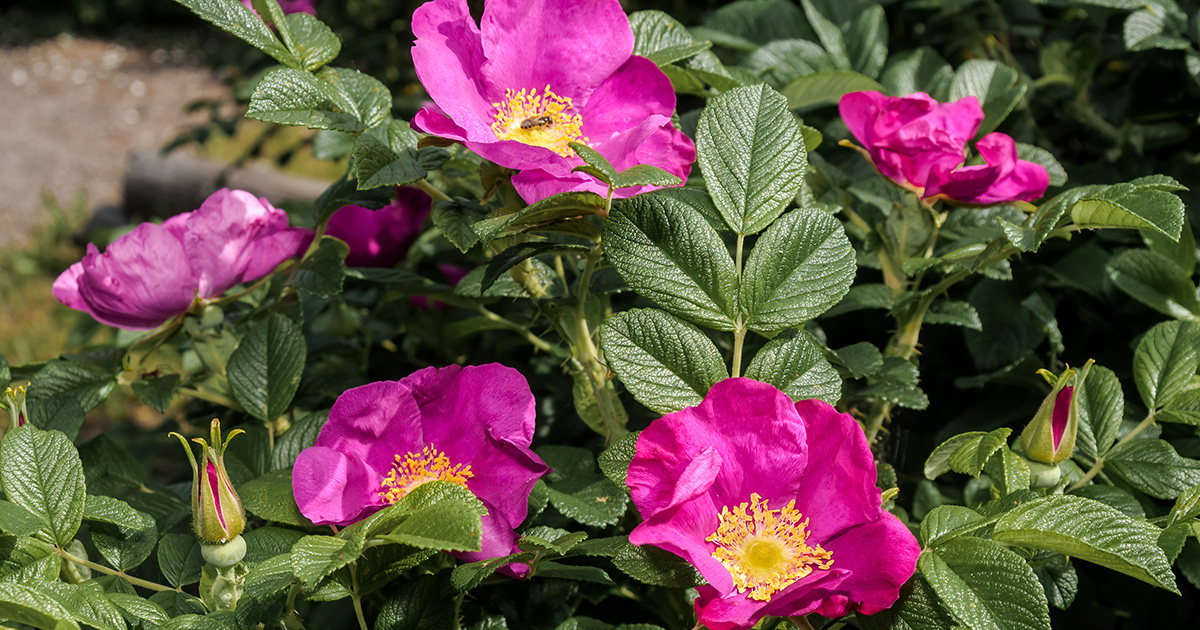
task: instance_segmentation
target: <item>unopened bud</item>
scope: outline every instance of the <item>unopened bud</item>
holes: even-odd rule
[[[184,437],[176,433],[171,433],[183,443],[194,472],[192,496],[193,531],[202,544],[210,545],[223,544],[235,538],[243,531],[246,521],[244,508],[231,483],[223,461],[223,456],[231,438],[245,431],[237,429],[230,432],[222,442],[219,420],[213,419],[210,430],[211,444],[200,438],[193,438],[193,442],[200,444],[202,456],[198,463]]]
[[[1069,367],[1057,377],[1045,370],[1039,372],[1053,383],[1053,389],[1044,400],[1033,420],[1025,427],[1020,436],[1020,443],[1027,459],[1046,464],[1057,464],[1070,458],[1074,450],[1078,424],[1078,407],[1077,388],[1081,387],[1094,360],[1089,360],[1078,374]]]
[[[28,412],[26,402],[26,386],[20,386],[15,388],[9,387],[5,389],[4,394],[3,405],[8,411],[10,418],[8,426],[11,428],[22,426],[27,422],[28,416]]]

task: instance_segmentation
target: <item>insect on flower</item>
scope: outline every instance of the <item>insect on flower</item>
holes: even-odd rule
[[[551,116],[529,117],[521,121],[520,128],[525,130],[550,126],[553,124],[554,120]]]

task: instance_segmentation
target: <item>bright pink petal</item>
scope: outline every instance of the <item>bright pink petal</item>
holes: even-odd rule
[[[58,276],[52,286],[52,292],[61,303],[75,310],[88,311],[87,307],[79,293],[79,280],[83,273],[83,267],[81,262],[76,262]],[[89,249],[94,249],[94,245],[89,245]]]
[[[556,94],[583,102],[602,81],[618,69],[632,54],[634,39],[628,20],[618,0],[511,0],[507,2],[489,2],[485,4],[481,25],[483,48],[486,58],[482,71],[490,87],[502,97],[505,90],[544,89],[547,85]]]
[[[423,86],[440,108],[472,139],[479,140],[494,137],[490,128],[494,118],[495,110],[491,103],[499,101],[504,93],[490,94],[483,81],[480,71],[485,60],[479,29],[471,16],[466,0],[434,0],[419,6],[413,14],[412,27],[416,39],[412,52],[414,67]]]
[[[343,240],[350,247],[345,262],[348,267],[393,267],[406,256],[409,249],[419,236],[425,221],[430,213],[432,198],[419,188],[404,186],[397,188],[397,198],[391,203],[377,211],[354,205],[345,206],[333,214],[326,227],[326,234]]]
[[[722,593],[709,584],[696,587],[699,595],[694,604],[697,616],[708,630],[739,630],[751,627],[763,616],[769,614],[780,616],[801,616],[816,609],[824,598],[829,596],[846,577],[849,572],[836,570],[814,572],[772,596],[770,601],[765,602],[751,599],[745,594],[734,591]]]
[[[675,110],[676,98],[671,82],[655,63],[643,57],[632,56],[617,71],[600,83],[581,109],[582,131],[590,146],[601,151],[612,143],[618,142],[623,149],[616,159],[638,146],[656,129],[669,122],[671,114]],[[630,134],[631,129],[645,127],[644,135]],[[618,171],[633,165],[617,165]],[[646,126],[648,118],[659,117]]]
[[[881,491],[876,485],[876,466],[862,428],[850,415],[839,412],[826,402],[819,400],[802,400],[794,406],[805,423],[809,450],[809,462],[802,485],[796,496],[796,508],[809,519],[809,530],[815,541],[824,541],[849,527],[875,520],[880,515]]]
[[[297,458],[293,470],[293,492],[300,512],[316,524],[348,525],[369,515],[384,505],[379,493],[383,477],[352,453],[346,453],[327,447],[316,446],[303,450]]]
[[[257,238],[247,247],[251,255],[244,271],[238,279],[238,283],[252,282],[270,274],[283,261],[302,256],[311,244],[315,235],[312,230],[305,228],[288,228],[277,232]]]
[[[988,134],[975,145],[987,164],[962,167],[952,171],[941,169],[932,169],[929,184],[924,193],[925,198],[940,194],[964,203],[983,205],[1018,200],[1031,201],[1042,196],[1049,184],[1049,178],[1044,168],[1039,165],[1018,158],[1015,143],[1011,137],[999,132]]]
[[[834,619],[855,610],[870,615],[891,607],[899,597],[899,590],[914,573],[920,547],[910,530],[889,512],[881,512],[880,517],[872,522],[851,527],[834,538],[822,542],[822,546],[833,553],[833,568],[847,570],[849,574],[836,590],[841,597],[829,600],[816,611],[825,616]]]
[[[345,454],[375,471],[382,479],[393,466],[397,455],[403,457],[409,453],[420,453],[426,443],[420,410],[408,386],[394,381],[381,381],[350,389],[337,398],[330,412],[329,418],[314,445],[332,449]]]

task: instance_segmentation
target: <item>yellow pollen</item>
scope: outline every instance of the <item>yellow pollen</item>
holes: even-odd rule
[[[420,453],[409,453],[402,458],[399,454],[395,456],[396,463],[381,484],[380,496],[385,502],[390,504],[395,502],[420,485],[432,481],[450,481],[467,489],[467,480],[474,476],[469,465],[452,465],[449,458],[444,453],[437,450],[431,445],[426,445]]]
[[[705,540],[717,544],[712,556],[728,569],[739,592],[749,591],[749,598],[760,601],[770,601],[771,595],[808,575],[815,569],[827,570],[833,565],[832,552],[822,549],[819,545],[809,546],[807,540],[810,534],[807,529],[808,522],[795,507],[794,499],[781,509],[770,510],[767,502],[754,492],[749,503],[742,503],[734,508],[724,507],[719,516],[719,527]]]
[[[491,128],[499,140],[513,140],[530,145],[544,147],[566,157],[574,155],[567,143],[574,142],[588,142],[582,135],[582,120],[579,114],[572,112],[572,98],[557,96],[548,85],[540,96],[537,89],[506,90],[504,102],[492,104],[498,110]]]

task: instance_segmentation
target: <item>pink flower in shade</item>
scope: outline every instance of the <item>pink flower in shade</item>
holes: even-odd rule
[[[892,606],[915,567],[920,547],[911,533],[894,515],[882,510],[875,465],[862,429],[851,417],[816,399],[795,403],[772,385],[736,377],[715,384],[700,405],[675,412],[654,421],[640,434],[628,475],[633,500],[644,520],[630,534],[631,543],[656,545],[689,560],[709,583],[700,587],[695,606],[700,622],[711,630],[749,628],[765,615],[796,616],[815,612],[833,618],[855,611],[870,615]]]
[[[102,255],[91,243],[83,260],[62,273],[53,284],[54,295],[66,306],[89,313],[99,322],[127,330],[149,330],[188,310],[195,299],[216,298],[235,285],[264,277],[283,261],[303,253],[313,238],[312,230],[288,227],[287,213],[245,191],[224,189],[213,194],[195,211],[179,214],[159,225],[145,223],[111,243]]]
[[[448,263],[441,263],[436,266],[446,279],[449,286],[454,287],[470,272],[470,269],[462,266]],[[433,300],[431,308],[429,300],[426,296],[420,295],[410,297],[410,304],[415,308],[422,310],[432,308],[436,310],[445,310],[449,307],[445,302],[438,300]]]
[[[345,263],[352,267],[392,267],[405,258],[409,249],[419,236],[422,228],[431,211],[432,199],[427,193],[415,187],[397,187],[395,200],[381,209],[373,210],[355,205],[344,206],[333,214],[327,225],[326,234],[342,240],[350,247]]]
[[[1017,158],[1014,140],[1003,133],[990,133],[977,143],[977,148],[987,165],[960,167],[965,161],[967,144],[977,133],[985,115],[974,95],[943,105],[922,92],[900,97],[889,97],[877,92],[855,92],[844,95],[839,103],[839,112],[852,134],[865,148],[879,172],[902,185],[912,187],[925,199],[940,195],[963,203],[988,204],[1017,200],[1031,201],[1043,195],[1049,184],[1048,175],[1043,166]]]
[[[301,512],[316,524],[348,525],[374,513],[422,483],[435,480],[453,481],[473,492],[489,511],[483,520],[481,551],[454,554],[468,562],[498,557],[517,552],[515,528],[526,518],[528,497],[535,482],[550,470],[529,448],[534,431],[535,403],[525,378],[514,369],[495,364],[426,368],[397,381],[376,382],[346,391],[337,400],[314,446],[301,452],[293,470],[293,493]]]
[[[587,174],[571,172],[582,163],[567,145],[580,141],[595,149],[619,170],[650,163],[686,180],[695,156],[694,143],[669,122],[677,100],[671,82],[652,60],[632,55],[634,36],[618,0],[488,0],[478,27],[471,16],[466,0],[434,0],[419,7],[413,16],[413,60],[419,78],[436,105],[421,109],[411,123],[416,130],[457,141],[488,160],[520,172],[512,180],[517,191],[529,204],[563,191],[592,191],[604,194],[608,189]],[[620,189],[615,196],[625,197],[656,188],[651,186]]]

